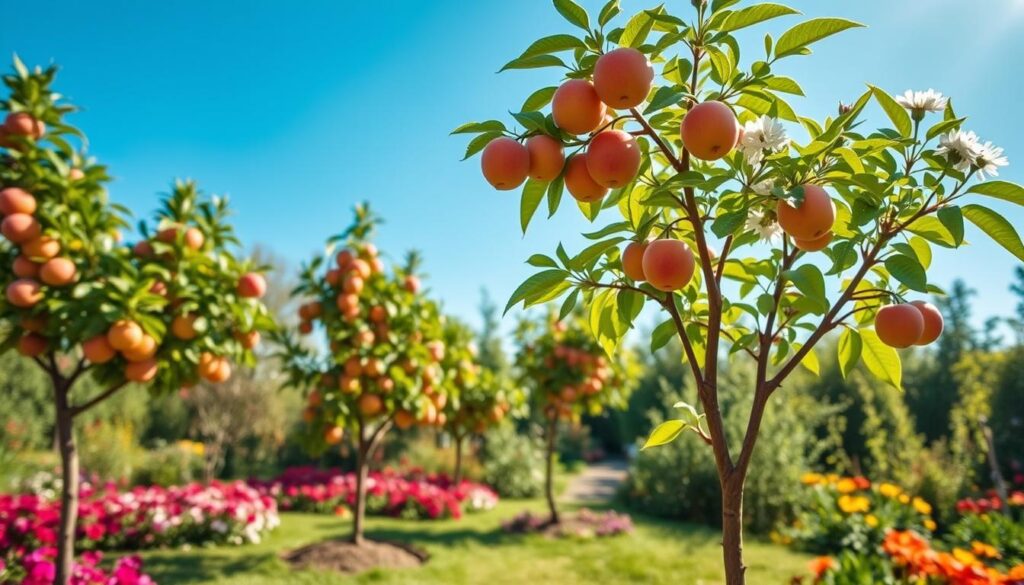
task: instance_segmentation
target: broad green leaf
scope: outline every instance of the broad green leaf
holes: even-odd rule
[[[580,48],[585,48],[586,46],[582,40],[574,36],[566,34],[558,34],[546,37],[538,40],[531,44],[519,57],[521,59]]]
[[[932,260],[932,252],[930,244],[927,241],[920,237],[914,237],[910,238],[909,245],[913,250],[916,257],[926,271],[930,268]]]
[[[642,11],[634,15],[627,23],[619,40],[619,45],[623,47],[638,47],[642,45],[653,27],[654,21],[646,12]]]
[[[502,122],[495,120],[491,120],[483,122],[472,122],[464,124],[451,132],[451,134],[475,133],[494,132],[502,132],[506,130],[505,126]]]
[[[927,292],[927,278],[925,270],[921,265],[917,259],[901,254],[895,254],[886,259],[884,264],[886,268],[892,276],[912,290],[920,292]]]
[[[589,33],[590,29],[589,18],[585,9],[571,0],[552,0],[556,9],[567,21]]]
[[[791,78],[783,76],[771,76],[765,80],[768,88],[773,90],[800,96],[804,96],[804,92],[797,82]]]
[[[964,239],[964,227],[962,210],[957,206],[951,206],[939,209],[937,213],[937,217],[940,222],[950,234],[956,246],[961,245]]]
[[[560,309],[559,316],[559,320],[565,319],[571,312],[577,303],[580,295],[580,289],[576,288],[565,299]]]
[[[992,238],[996,242],[1012,253],[1020,260],[1024,262],[1024,244],[1012,224],[996,212],[980,205],[973,204],[963,206],[962,211],[964,216]]]
[[[525,234],[529,223],[535,212],[548,187],[548,183],[532,179],[528,179],[522,191],[520,215],[522,232]]]
[[[620,5],[619,0],[609,0],[600,11],[598,21],[599,26],[603,27],[617,15],[620,13]]]
[[[844,328],[837,345],[838,357],[838,362],[841,374],[844,379],[846,379],[859,360],[862,352],[862,342],[860,334],[856,330]]]
[[[779,58],[800,53],[803,48],[810,44],[847,29],[865,26],[859,23],[839,18],[816,18],[797,25],[784,32],[775,44],[775,56]]]
[[[910,116],[906,109],[900,105],[887,93],[883,90],[877,87],[868,85],[874,96],[892,122],[896,130],[904,137],[910,138],[913,130],[913,124]]]
[[[548,268],[560,268],[554,259],[542,254],[533,254],[527,261],[527,263],[535,267]]]
[[[550,290],[565,282],[570,275],[567,271],[558,269],[553,269],[540,272],[531,276],[516,289],[510,298],[508,303],[505,308],[504,313],[506,313],[514,306],[528,297],[538,295]]]
[[[825,281],[823,275],[818,267],[812,264],[804,264],[793,270],[786,271],[785,276],[806,298],[809,301],[816,305],[823,314],[828,308],[828,301],[826,295]]]
[[[663,86],[658,88],[644,112],[644,114],[649,114],[669,106],[678,104],[686,94],[685,90],[680,89],[673,86]]]
[[[658,425],[652,432],[641,449],[642,450],[652,447],[664,445],[672,442],[688,427],[687,423],[681,420],[669,420]]]
[[[800,365],[816,376],[820,374],[820,363],[818,357],[813,348],[811,348],[801,360]],[[794,344],[793,349],[798,352],[803,346],[799,344]]]
[[[767,20],[786,15],[797,14],[800,12],[784,5],[769,3],[764,3],[751,6],[733,12],[726,17],[719,28],[720,31],[729,32],[741,29]]]
[[[504,135],[502,132],[487,132],[478,135],[471,140],[467,147],[463,160],[466,160],[484,148],[493,140]]]
[[[1024,187],[1007,181],[995,180],[987,182],[976,184],[969,188],[967,192],[985,195],[1020,205],[1024,206]]]
[[[674,320],[670,319],[656,326],[652,334],[650,347],[652,353],[663,347],[676,335],[677,331]]]
[[[573,259],[571,267],[577,270],[582,270],[588,267],[599,257],[626,239],[621,236],[617,236],[601,241],[597,242],[589,246],[582,251]]]
[[[504,65],[499,71],[500,72],[511,69],[529,69],[549,67],[566,67],[565,63],[558,57],[553,55],[539,55],[531,57],[515,59]]]
[[[932,126],[926,133],[926,140],[929,141],[939,135],[953,130],[959,127],[966,118],[955,118],[941,121]]]
[[[551,100],[557,88],[552,86],[539,89],[531,94],[525,101],[521,109],[522,112],[538,111],[547,105]]]
[[[902,391],[902,367],[899,355],[895,349],[883,343],[873,329],[861,329],[860,334],[862,342],[862,358],[869,371],[879,380],[889,384]]]
[[[548,185],[547,194],[547,198],[549,217],[553,216],[557,210],[560,202],[564,187],[564,180],[562,177],[558,177]]]
[[[953,233],[938,218],[929,215],[919,218],[909,225],[907,229],[911,232],[921,236],[930,242],[949,248],[953,248],[959,245]]]

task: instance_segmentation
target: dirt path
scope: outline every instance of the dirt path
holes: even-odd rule
[[[610,501],[615,495],[618,489],[627,479],[628,465],[625,459],[609,459],[588,466],[578,475],[574,477],[561,498],[566,501],[585,504],[602,503]]]

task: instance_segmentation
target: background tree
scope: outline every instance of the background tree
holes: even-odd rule
[[[199,377],[222,382],[230,375],[230,361],[252,363],[254,337],[273,324],[258,299],[265,284],[257,268],[238,259],[229,248],[238,244],[227,221],[227,200],[202,198],[193,183],[176,183],[151,224],[139,223],[143,238],[133,250],[120,245],[121,230],[127,226],[127,209],[110,203],[103,185],[109,180],[105,168],[85,158],[70,142],[83,135],[63,121],[75,109],[50,90],[56,68],[29,70],[15,58],[15,73],[3,77],[10,94],[2,106],[8,113],[2,138],[6,151],[0,170],[0,210],[3,214],[0,275],[7,301],[0,310],[0,319],[10,327],[3,346],[34,360],[50,381],[64,484],[58,545],[57,582],[66,584],[71,576],[78,505],[79,461],[74,432],[76,419],[133,383],[148,384],[155,390],[170,390],[194,383]],[[86,377],[100,389],[84,396]]]
[[[948,99],[933,91],[908,93],[897,98],[874,86],[822,123],[797,114],[783,96],[803,93],[797,80],[781,75],[786,59],[810,53],[809,45],[860,24],[839,18],[817,18],[802,22],[744,52],[734,32],[797,11],[774,3],[739,7],[737,0],[693,0],[694,12],[685,20],[660,7],[636,13],[618,27],[619,2],[607,1],[595,19],[572,0],[553,0],[557,11],[580,32],[541,38],[502,69],[557,67],[569,80],[534,92],[513,116],[524,130],[512,132],[499,120],[469,123],[453,132],[474,134],[466,156],[480,152],[484,178],[499,190],[523,187],[520,222],[524,230],[546,194],[549,213],[555,213],[565,187],[588,219],[618,215],[587,236],[595,242],[573,256],[560,246],[553,256],[537,254],[528,261],[541,269],[514,291],[508,305],[531,305],[566,296],[565,307],[583,303],[596,337],[610,354],[649,301],[669,318],[651,335],[657,348],[674,334],[680,339],[701,403],[681,419],[661,424],[647,443],[661,445],[678,437],[683,429],[692,429],[712,448],[722,489],[723,552],[727,584],[745,582],[742,554],[743,494],[766,404],[796,368],[820,369],[813,348],[828,334],[839,331],[838,351],[844,373],[861,360],[877,378],[897,388],[903,385],[898,349],[933,342],[942,330],[941,313],[928,303],[911,304],[908,295],[937,292],[927,277],[934,246],[956,248],[963,244],[965,218],[1024,261],[1024,246],[1012,225],[992,209],[964,199],[973,194],[1024,204],[1024,188],[1002,181],[979,182],[1007,163],[1001,149],[967,131]],[[751,359],[756,365],[748,422],[737,449],[727,435],[719,398],[719,370],[724,359]],[[872,99],[892,125],[871,133],[862,119]],[[794,125],[808,137],[803,143],[789,137]],[[540,112],[550,102],[551,114]]]
[[[411,253],[405,263],[388,270],[371,241],[378,220],[366,203],[355,207],[355,218],[350,228],[328,240],[327,252],[303,266],[293,297],[307,300],[300,307],[299,333],[310,334],[319,322],[327,351],[300,343],[291,333],[278,336],[291,385],[308,389],[308,405],[304,415],[307,426],[306,444],[311,450],[321,451],[342,441],[345,429],[351,431],[357,457],[357,493],[351,542],[356,546],[363,544],[368,465],[388,430],[395,426],[406,430],[416,424],[436,426],[442,423],[438,410],[445,402],[443,370],[439,364],[447,352],[442,336],[442,322],[436,305],[421,294],[416,255]],[[334,246],[341,241],[344,247],[334,255]]]

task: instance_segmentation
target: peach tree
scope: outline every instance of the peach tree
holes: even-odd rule
[[[624,348],[606,353],[581,314],[570,312],[563,315],[548,314],[536,319],[525,318],[519,322],[516,332],[518,349],[515,362],[522,386],[530,392],[528,404],[532,418],[542,425],[545,456],[545,494],[549,511],[549,524],[559,524],[560,519],[554,495],[554,467],[559,429],[562,424],[579,424],[583,415],[598,416],[609,408],[622,408],[626,406],[629,394],[635,385],[632,374],[636,374],[631,353]]]
[[[298,334],[322,333],[324,344],[302,344],[296,335],[284,332],[277,335],[289,376],[288,384],[308,390],[305,414],[307,448],[316,452],[341,443],[347,429],[356,451],[357,489],[352,544],[363,544],[367,480],[370,463],[386,433],[395,426],[405,430],[417,424],[436,426],[445,400],[444,371],[440,364],[446,354],[441,318],[437,306],[424,295],[416,272],[419,259],[411,253],[405,263],[388,269],[372,242],[372,235],[379,220],[365,203],[356,207],[354,221],[348,229],[328,240],[327,252],[304,265],[293,296],[304,301],[299,308]]]
[[[797,367],[819,370],[814,346],[834,331],[843,373],[862,362],[881,382],[901,386],[900,348],[931,343],[942,331],[942,316],[929,304],[912,296],[942,292],[927,277],[934,250],[963,246],[965,219],[1023,261],[1024,246],[1011,223],[979,201],[985,196],[1024,205],[1022,187],[990,178],[1007,162],[1001,149],[967,131],[949,99],[931,90],[894,96],[874,85],[822,121],[799,115],[786,99],[804,94],[798,82],[784,74],[787,62],[811,52],[810,45],[860,24],[839,18],[811,18],[742,52],[736,32],[798,11],[776,3],[739,4],[738,0],[693,0],[690,14],[677,17],[660,6],[621,19],[618,1],[609,0],[595,17],[571,0],[553,0],[573,33],[540,38],[502,69],[553,68],[561,85],[537,89],[513,116],[520,129],[510,129],[500,120],[470,123],[454,131],[473,135],[466,157],[481,151],[483,176],[498,190],[522,188],[520,221],[524,230],[544,198],[552,215],[567,189],[587,218],[602,225],[584,236],[593,242],[572,255],[560,246],[553,255],[534,255],[528,262],[540,269],[514,292],[508,305],[531,305],[565,296],[564,307],[585,306],[596,337],[611,351],[647,305],[665,316],[651,336],[652,351],[678,335],[697,390],[698,405],[680,405],[684,416],[655,428],[647,446],[669,443],[688,428],[712,449],[722,489],[724,566],[729,585],[745,582],[742,555],[743,490],[767,402]],[[730,359],[756,363],[753,404],[744,436],[726,437],[718,397],[718,371]],[[871,131],[867,117],[873,109],[884,126]]]
[[[251,364],[259,332],[274,325],[258,299],[265,285],[262,276],[232,251],[238,243],[225,219],[228,212],[226,199],[203,199],[192,183],[177,183],[155,218],[161,233],[153,241],[143,240],[134,249],[146,248],[149,253],[139,254],[121,244],[121,230],[128,228],[128,210],[110,202],[104,185],[110,180],[104,167],[89,159],[73,144],[85,137],[63,119],[76,109],[51,90],[56,68],[28,70],[16,57],[13,73],[3,77],[10,94],[1,104],[8,113],[2,130],[3,150],[0,166],[0,232],[0,281],[6,293],[0,316],[6,326],[2,350],[13,349],[36,363],[48,375],[53,391],[56,427],[63,479],[57,582],[68,583],[74,552],[80,470],[74,428],[76,418],[124,389],[141,390],[131,383],[147,385],[154,392],[172,391],[195,382],[200,375],[221,381],[230,375],[230,361]],[[104,389],[94,395],[82,396],[76,383],[88,376]],[[191,335],[177,336],[174,324],[182,314],[193,315]],[[144,236],[151,232],[146,223],[139,224]]]

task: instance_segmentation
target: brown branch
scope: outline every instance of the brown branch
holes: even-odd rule
[[[98,405],[118,392],[127,385],[127,381],[121,381],[88,401],[80,405],[74,406],[71,409],[71,413],[73,417],[83,413]]]
[[[733,243],[734,236],[730,234],[725,240],[721,254],[718,263],[715,275],[715,279],[719,287],[724,273],[725,265]]]

